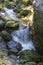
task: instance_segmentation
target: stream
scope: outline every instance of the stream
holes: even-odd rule
[[[35,50],[32,40],[29,38],[29,31],[30,33],[29,28],[29,27],[28,25],[25,29],[24,26],[21,24],[19,24],[19,29],[17,31],[13,31],[11,34],[13,42],[14,41],[18,42],[22,45],[23,49],[19,52],[29,49],[30,50],[34,49],[32,50]],[[0,14],[2,15],[6,15],[5,14],[11,18],[12,19],[18,21],[19,21],[21,20],[17,18],[16,15],[16,13],[12,10],[14,9],[9,9],[5,7],[4,8],[5,13],[1,12]]]

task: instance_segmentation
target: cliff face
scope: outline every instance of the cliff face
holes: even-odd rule
[[[36,49],[39,53],[39,54],[43,55],[43,0],[36,0],[35,6],[34,11],[35,9],[34,15],[33,19],[34,18],[33,26],[32,31],[33,29],[33,41]]]

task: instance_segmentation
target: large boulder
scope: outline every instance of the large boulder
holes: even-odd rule
[[[33,34],[33,41],[36,49],[40,55],[43,55],[43,1],[41,0],[37,0],[35,5],[35,9],[33,10],[35,10],[34,15],[33,19],[34,17],[34,19],[32,31],[34,32],[32,32]]]
[[[26,50],[22,52],[19,54],[19,59],[21,63],[26,62],[39,62],[40,60],[40,55],[35,51],[30,50]]]

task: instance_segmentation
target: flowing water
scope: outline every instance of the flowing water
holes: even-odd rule
[[[16,21],[20,21],[21,20],[17,18],[16,15],[16,13],[12,10],[14,9],[9,9],[5,7],[4,6],[4,10],[7,16]]]
[[[29,31],[30,33],[29,28],[29,26],[25,27],[21,24],[19,24],[19,29],[17,31],[13,31],[11,35],[12,35],[12,40],[13,40],[20,43],[22,45],[23,49],[21,51],[29,49],[29,50],[33,50],[31,49],[35,50],[33,43],[29,36]],[[18,21],[19,21],[21,20],[17,18],[16,15],[16,13],[12,10],[14,9],[9,9],[5,7],[4,6],[5,13],[1,12],[1,15],[5,15],[6,12],[6,15],[10,17],[12,19]],[[16,59],[16,64],[18,64],[17,60]]]
[[[25,27],[27,28],[22,28],[24,27],[20,24],[19,30],[18,31],[14,31],[12,34],[12,36],[13,40],[18,42],[22,44],[21,45],[23,46],[22,52],[24,50],[30,49],[28,50],[33,50],[31,49],[35,50],[32,40],[29,38],[29,26]]]
[[[29,27],[28,25],[25,29],[24,26],[21,24],[19,24],[19,30],[15,31],[13,31],[11,35],[12,35],[12,39],[17,42],[21,43],[21,44],[23,47],[22,51],[23,50],[27,50],[27,49],[31,50],[34,49],[35,50],[32,40],[29,38]],[[14,20],[19,21],[21,20],[17,18],[16,15],[16,13],[12,10],[14,9],[9,9],[5,7],[4,8],[5,12],[8,16]]]

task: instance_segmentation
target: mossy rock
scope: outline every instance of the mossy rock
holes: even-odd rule
[[[3,9],[3,5],[4,4],[0,3],[0,11],[4,10]]]
[[[40,55],[43,55],[43,51],[42,53],[43,49],[43,11],[35,10],[34,16],[34,20],[32,29],[33,39],[34,45],[36,49]]]
[[[19,26],[19,21],[15,21],[11,20],[12,21],[7,21],[6,25],[5,26],[6,30],[10,33],[15,30],[18,30]]]
[[[0,58],[2,58],[6,57],[8,52],[6,51],[8,50],[4,50],[0,49]]]
[[[5,29],[5,26],[6,22],[3,18],[2,20],[0,16],[0,31]]]
[[[38,53],[34,51],[26,50],[22,52],[21,51],[19,58],[19,59],[21,63],[24,62],[25,62],[29,61],[27,62],[31,61],[35,62],[33,61],[38,62],[40,61],[40,57]]]
[[[11,36],[7,31],[3,30],[0,34],[0,35],[5,42],[7,42],[11,40],[13,38]]]
[[[14,21],[10,20],[12,21],[7,21],[6,26],[7,27],[14,27],[18,25],[20,23],[16,21]]]
[[[13,8],[14,6],[14,2],[9,0],[5,0],[3,1],[4,5],[5,6],[9,8]]]
[[[28,10],[23,10],[20,12],[21,16],[26,16],[30,13],[32,13]]]
[[[19,12],[18,14],[17,12],[16,17],[21,18],[21,14]]]
[[[34,62],[25,62],[27,63],[22,63],[18,65],[38,65]]]
[[[12,62],[9,60],[4,59],[0,59],[0,65],[12,65]]]
[[[20,3],[13,9],[15,11],[13,12],[21,13],[19,12],[23,9],[21,9],[22,4]]]

